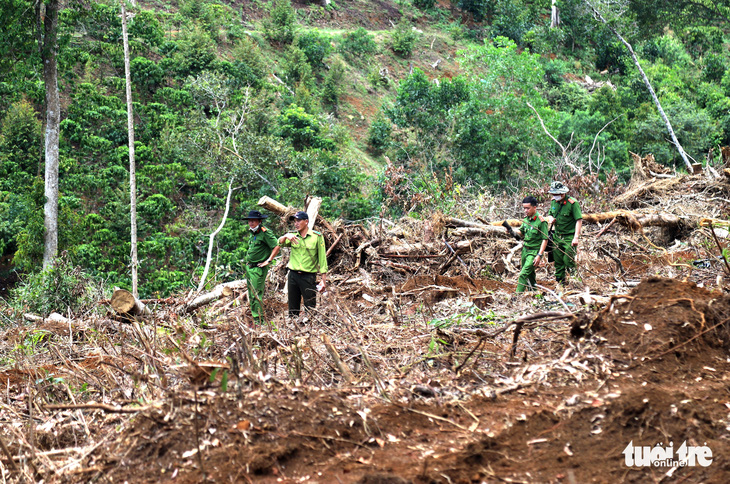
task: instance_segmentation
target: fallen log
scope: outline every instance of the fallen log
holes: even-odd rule
[[[264,196],[259,199],[258,204],[267,210],[281,216],[285,215],[288,212],[292,212],[295,210],[293,208],[287,207],[275,200],[267,196]]]
[[[668,213],[657,212],[651,213],[643,213],[624,210],[613,211],[591,214],[583,214],[583,219],[584,223],[601,223],[615,219],[620,223],[633,231],[637,231],[641,232],[643,227],[651,226],[672,227],[679,225],[682,221],[681,217]]]
[[[406,254],[412,255],[426,253],[440,253],[443,248],[442,242],[438,243],[427,243],[429,244],[420,243],[397,245],[394,244],[389,246],[379,248],[379,252],[383,254],[397,254],[401,255]],[[471,250],[471,241],[467,240],[463,241],[458,241],[452,244],[451,245],[456,252],[465,252]]]
[[[59,313],[54,312],[44,318],[44,317],[28,313],[23,314],[24,319],[30,322],[42,322],[47,321],[65,323],[69,323],[70,321],[69,319],[59,314]]]
[[[219,284],[211,291],[198,297],[185,307],[185,312],[189,313],[209,303],[224,297],[230,297],[233,293],[234,289],[239,289],[246,288],[246,280],[238,280],[236,281]]]
[[[474,222],[447,216],[443,216],[442,220],[446,226],[455,227],[468,227],[482,229],[488,229],[495,226],[502,226],[506,221],[509,225],[517,227],[521,226],[522,221],[517,219],[507,219],[503,221],[491,222],[486,223]]]
[[[313,229],[315,223],[318,215],[319,208],[322,202],[322,199],[318,197],[314,197],[309,203],[306,210],[309,218],[308,226],[310,230]]]
[[[267,196],[262,196],[256,204],[281,217],[292,215],[297,211],[295,208],[286,206],[275,200]],[[315,217],[310,216],[310,229],[313,225],[312,220],[324,227],[329,231],[334,234],[335,230],[329,222],[321,216],[315,213]],[[319,202],[321,204],[321,198]],[[318,210],[319,205],[317,205]]]
[[[122,314],[137,316],[147,316],[152,314],[152,312],[142,301],[137,298],[129,291],[116,287],[114,290],[111,300],[111,307],[117,314],[124,315]]]
[[[457,228],[451,231],[451,235],[463,237],[464,236],[483,236],[492,235],[509,236],[505,228],[501,226],[500,227],[488,225],[490,226],[472,227],[463,227]]]

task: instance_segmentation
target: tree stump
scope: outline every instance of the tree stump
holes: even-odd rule
[[[111,300],[111,308],[118,314],[122,315],[145,316],[153,314],[150,309],[130,292],[124,289],[119,288],[115,288]]]

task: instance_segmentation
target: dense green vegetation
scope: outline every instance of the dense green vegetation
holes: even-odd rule
[[[554,137],[572,148],[584,174],[628,176],[629,152],[653,153],[661,164],[682,164],[629,53],[610,31],[594,19],[582,0],[560,0],[561,26],[550,29],[550,0],[453,0],[452,11],[426,0],[393,0],[400,17],[394,24],[384,15],[376,29],[323,24],[369,4],[357,0],[293,6],[290,0],[235,2],[210,0],[183,0],[177,3],[156,1],[138,2],[130,27],[132,88],[134,100],[142,295],[167,294],[189,288],[202,267],[201,241],[219,224],[229,183],[236,187],[234,214],[218,237],[215,263],[217,278],[239,277],[247,226],[241,218],[263,194],[297,207],[307,195],[322,196],[324,215],[349,219],[430,209],[447,197],[416,197],[443,193],[455,183],[464,191],[532,187],[552,177],[580,174],[560,164],[561,150],[544,132],[532,105]],[[119,3],[108,0],[69,4],[61,12],[58,77],[62,98],[59,243],[67,263],[110,285],[128,286],[130,249],[128,158],[124,71]],[[730,2],[626,1],[600,4],[613,24],[632,44],[686,152],[703,161],[711,149],[730,144],[730,77],[725,39]],[[37,271],[43,253],[43,149],[44,89],[29,0],[0,0],[0,43],[5,54],[0,60],[0,250],[19,271]],[[442,58],[455,50],[457,71],[446,76],[417,57],[437,42],[445,47]],[[378,101],[366,132],[352,131],[353,99]],[[590,93],[579,81],[586,77],[612,83]]]

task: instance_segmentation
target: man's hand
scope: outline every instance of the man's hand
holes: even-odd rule
[[[579,241],[578,237],[574,237],[574,238],[571,243],[572,246],[577,247],[579,245]]]
[[[299,235],[296,233],[288,233],[283,236],[285,239],[292,243],[292,245],[297,245],[298,243],[297,236]]]
[[[555,219],[553,216],[548,216],[546,220],[549,225],[552,225],[554,223]]]
[[[533,264],[536,267],[540,267],[542,264],[543,260],[543,256],[538,254],[535,258]]]
[[[263,268],[264,267],[265,267],[271,263],[271,261],[267,259],[267,260],[264,261],[258,264],[257,263],[257,267]]]

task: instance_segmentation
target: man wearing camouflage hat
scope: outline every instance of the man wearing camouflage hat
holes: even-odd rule
[[[562,182],[554,181],[548,191],[553,197],[547,219],[549,225],[555,228],[553,240],[554,244],[553,253],[555,264],[555,275],[558,283],[563,285],[568,274],[572,272],[576,266],[575,262],[582,225],[582,213],[576,198],[566,196],[569,190]]]

